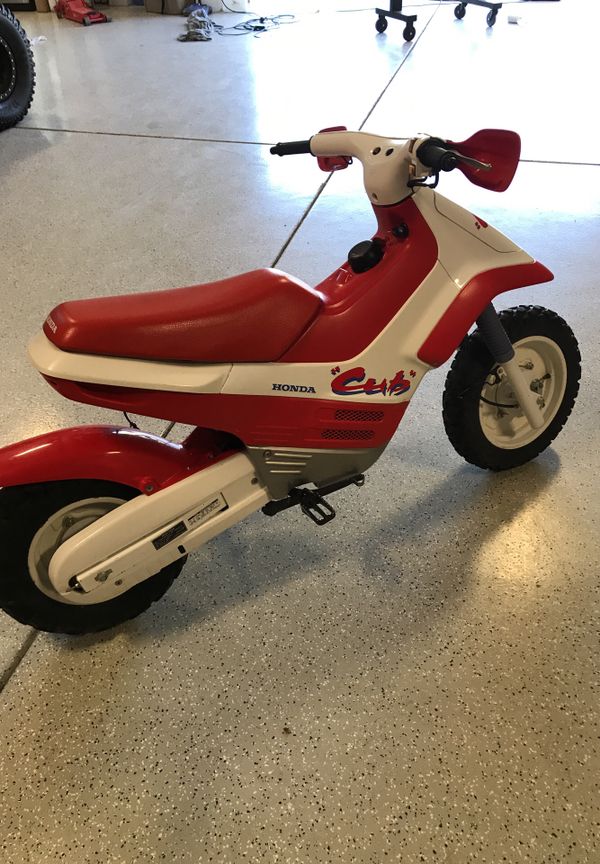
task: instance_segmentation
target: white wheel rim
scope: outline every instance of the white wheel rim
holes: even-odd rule
[[[125,502],[123,499],[105,497],[84,499],[72,503],[56,512],[39,528],[31,542],[28,555],[28,565],[30,576],[40,591],[52,599],[64,603],[68,602],[53,586],[49,577],[49,562],[59,546],[89,525]],[[86,599],[86,606],[91,602]]]
[[[491,371],[481,392],[482,400],[479,404],[479,417],[483,433],[490,443],[501,449],[515,449],[527,446],[539,437],[555,418],[564,397],[567,381],[567,367],[563,353],[557,343],[543,336],[532,336],[520,340],[513,345],[517,361],[528,383],[537,393],[544,421],[543,426],[536,430],[530,425],[519,406],[501,366],[496,365]]]

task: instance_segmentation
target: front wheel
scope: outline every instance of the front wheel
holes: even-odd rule
[[[0,547],[4,553],[0,573],[0,608],[18,621],[44,631],[77,634],[96,632],[110,628],[140,614],[165,593],[181,570],[186,559],[182,558],[120,595],[104,602],[81,605],[65,602],[53,588],[48,576],[49,562],[59,546],[79,531],[139,493],[136,489],[104,481],[85,480],[46,483],[4,488],[0,492]]]
[[[520,306],[500,312],[499,317],[514,348],[517,361],[538,401],[544,421],[541,428],[535,430],[528,422],[516,400],[502,367],[493,360],[478,329],[463,340],[447,376],[443,399],[443,418],[446,431],[454,448],[467,461],[480,467],[497,471],[517,467],[537,457],[555,439],[571,413],[578,391],[581,372],[580,355],[576,339],[567,323],[554,312],[537,306]]]

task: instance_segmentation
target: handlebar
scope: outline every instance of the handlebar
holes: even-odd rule
[[[491,165],[465,156],[453,149],[441,138],[431,137],[421,143],[416,152],[419,161],[435,173],[442,171],[449,172],[458,166],[461,162],[481,170],[487,171],[491,169]],[[270,148],[270,154],[281,156],[305,154],[312,154],[311,145],[311,139],[288,142],[280,142]],[[346,133],[352,135],[356,133]]]
[[[493,166],[489,163],[483,162],[463,155],[455,150],[446,142],[439,138],[432,137],[423,142],[417,149],[417,156],[421,163],[427,167],[431,168],[433,172],[437,174],[441,171],[447,172],[452,170],[462,163],[484,171],[490,171]]]
[[[442,139],[436,138],[430,138],[424,142],[418,147],[416,155],[422,164],[430,168],[436,173],[443,171],[447,172],[452,170],[457,167],[459,159],[458,155],[448,148],[447,144]]]
[[[381,206],[395,203],[405,198],[408,191],[418,186],[436,187],[441,171],[446,172],[458,168],[467,174],[467,168],[476,169],[466,176],[476,182],[470,174],[490,171],[493,166],[462,154],[460,145],[437,138],[425,136],[414,139],[397,139],[384,137],[361,131],[349,131],[341,127],[334,127],[317,133],[307,140],[286,142],[280,142],[270,148],[270,153],[279,156],[310,154],[317,157],[321,169],[328,172],[347,167],[355,157],[363,166],[365,189],[370,200]],[[435,183],[429,184],[425,181],[433,176]],[[471,152],[478,153],[478,149],[471,148]]]
[[[274,155],[284,156],[288,155],[307,154],[311,154],[310,145],[310,139],[304,141],[282,142],[279,143],[270,148],[270,153]]]

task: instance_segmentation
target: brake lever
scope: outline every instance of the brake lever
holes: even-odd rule
[[[457,151],[451,150],[447,152],[453,153],[457,158],[460,161],[471,167],[484,171],[490,171],[493,167],[491,163],[487,163],[476,160],[470,157],[465,156]]]

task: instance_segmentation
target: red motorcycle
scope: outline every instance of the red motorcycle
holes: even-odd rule
[[[552,280],[551,271],[481,219],[436,192],[440,174],[457,168],[472,182],[494,191],[505,191],[514,176],[520,153],[520,137],[506,130],[483,130],[461,143],[426,136],[404,141],[336,128],[318,133],[309,140],[275,145],[270,152],[280,155],[311,153],[326,172],[347,167],[354,158],[362,162],[365,188],[378,222],[375,236],[352,247],[346,261],[316,288],[276,270],[259,270],[213,283],[154,293],[66,302],[54,308],[28,348],[31,360],[53,389],[71,400],[196,427],[180,444],[125,426],[87,426],[57,431],[0,449],[0,535],[5,556],[0,581],[0,606],[17,620],[42,629],[77,634],[105,629],[140,613],[168,589],[192,551],[259,508],[269,517],[297,505],[315,525],[324,525],[336,515],[326,496],[349,485],[362,486],[365,472],[383,454],[424,375],[456,354],[445,383],[443,419],[452,444],[468,462],[495,471],[513,468],[533,459],[552,442],[569,416],[578,391],[580,357],[574,333],[557,314],[536,306],[518,306],[497,314],[491,302],[500,292]]]

